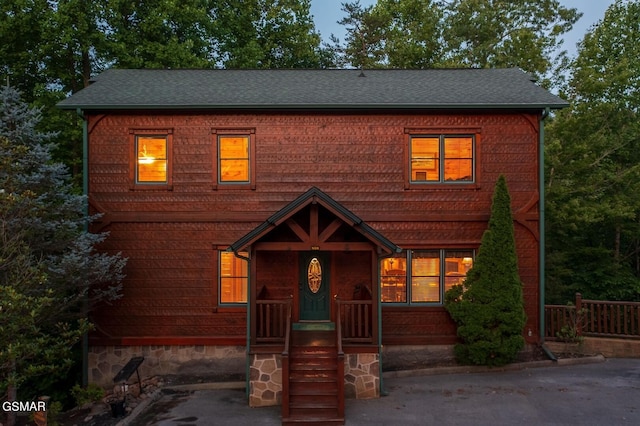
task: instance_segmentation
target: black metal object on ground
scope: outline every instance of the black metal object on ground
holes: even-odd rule
[[[142,390],[141,381],[138,369],[141,364],[144,360],[143,356],[131,358],[127,363],[118,373],[113,379],[114,383],[126,383],[132,374],[136,371],[139,386],[141,392]]]

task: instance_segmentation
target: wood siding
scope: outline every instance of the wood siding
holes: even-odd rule
[[[246,331],[246,308],[218,307],[216,250],[236,241],[312,186],[316,186],[402,248],[477,248],[489,217],[492,193],[499,174],[506,174],[515,218],[518,255],[528,317],[527,328],[538,337],[538,115],[517,113],[436,114],[432,113],[205,113],[139,113],[97,114],[89,117],[89,195],[91,211],[104,214],[94,229],[111,232],[102,248],[129,258],[124,286],[124,298],[95,312],[98,328],[93,337],[94,343],[120,342],[144,338],[191,339],[195,342],[230,342],[243,345]],[[444,184],[405,188],[408,158],[406,148],[409,133],[476,133],[475,184]],[[383,343],[439,343],[455,341],[455,327],[442,307],[383,307]],[[131,135],[138,130],[170,130],[172,139],[170,187],[137,187],[130,182],[134,158]],[[255,154],[252,165],[255,189],[216,184],[215,155],[216,130],[243,129],[255,132]],[[258,261],[257,284],[266,283],[276,299],[289,293],[282,277],[294,273],[297,286],[297,255],[274,252]],[[347,271],[351,265],[359,265],[352,274],[344,273],[340,296],[349,299],[349,289],[368,279],[372,268],[369,252],[354,253],[334,259],[334,271]]]

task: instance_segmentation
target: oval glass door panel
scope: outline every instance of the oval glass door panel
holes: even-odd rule
[[[318,292],[321,286],[322,282],[322,270],[320,262],[318,258],[314,257],[310,261],[308,267],[308,286],[310,290],[314,294]]]

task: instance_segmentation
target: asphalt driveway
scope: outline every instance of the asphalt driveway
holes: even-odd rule
[[[640,359],[610,359],[598,363],[530,368],[512,371],[497,371],[388,378],[383,381],[388,395],[375,400],[346,400],[345,425],[597,425],[640,425]],[[157,425],[172,426],[213,425],[280,425],[280,407],[248,408],[244,389],[218,389],[165,393],[136,417],[126,423],[135,426]]]

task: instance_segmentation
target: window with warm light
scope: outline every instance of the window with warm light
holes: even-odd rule
[[[473,264],[474,250],[407,250],[401,254],[380,260],[381,301],[387,303],[396,303],[413,305],[428,304],[442,304],[444,299],[444,293],[454,285],[462,283]]]
[[[414,184],[425,183],[468,183],[474,181],[474,136],[468,135],[455,136],[451,135],[412,135],[409,139],[409,165],[410,183]]]
[[[246,304],[247,300],[248,282],[248,260],[237,257],[234,253],[228,252],[219,252],[219,302],[222,304]],[[248,257],[248,252],[239,252],[239,256]]]
[[[229,183],[250,183],[250,137],[247,135],[232,135],[228,136],[222,135],[218,135],[218,183],[222,184]]]
[[[135,182],[138,184],[168,184],[168,137],[165,135],[161,136],[147,135],[138,135],[135,139],[135,148],[137,155],[135,165]]]

